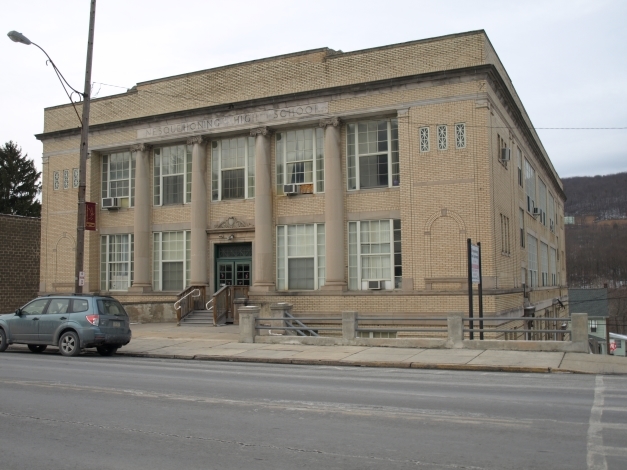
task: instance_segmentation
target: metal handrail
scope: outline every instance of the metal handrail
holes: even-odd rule
[[[393,316],[381,317],[358,316],[357,319],[359,321],[366,320],[381,321],[385,320],[386,321],[408,321],[412,320],[417,321],[447,321],[447,317],[391,317]]]
[[[467,321],[503,321],[501,322],[518,321],[571,321],[571,317],[462,317],[462,320]]]
[[[378,332],[421,332],[430,333],[432,332],[447,333],[449,329],[435,328],[430,329],[426,328],[397,328],[393,329],[389,328],[358,328],[354,331],[363,332],[371,332],[369,331]]]
[[[506,333],[538,333],[571,333],[573,330],[546,330],[524,329],[511,329],[507,330],[505,329],[477,328],[472,329],[464,329],[463,332],[479,332],[483,331],[483,332]]]
[[[214,300],[213,297],[206,303],[205,308],[206,310],[211,311],[213,309],[213,305],[212,305]]]
[[[193,289],[193,290],[181,298],[176,302],[175,302],[174,307],[175,311],[180,309],[180,303],[186,298],[191,295],[194,298],[199,297],[201,294],[199,289]],[[198,293],[195,296],[194,293]]]

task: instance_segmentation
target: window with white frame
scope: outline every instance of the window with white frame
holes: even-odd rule
[[[316,290],[323,286],[325,281],[325,224],[299,224],[297,225],[277,225],[277,290]]]
[[[590,332],[597,332],[598,326],[598,320],[589,320]]]
[[[301,191],[311,193],[324,193],[324,131],[321,127],[280,132],[276,133],[276,155],[277,195],[284,195],[283,184],[292,184],[301,185]]]
[[[546,226],[547,204],[547,188],[545,184],[542,179],[538,178],[538,205],[541,211],[539,218],[539,222]]]
[[[74,168],[72,169],[73,181],[73,188],[78,188],[80,184],[79,170],[78,168]]]
[[[465,124],[463,123],[456,123],[455,126],[456,148],[458,149],[462,149],[466,147],[466,133]]]
[[[397,118],[388,120],[369,121],[347,124],[347,156],[348,190],[398,186],[400,182],[398,135],[398,127]]]
[[[419,129],[420,145],[420,152],[429,152],[430,148],[430,142],[429,127],[423,127]]]
[[[153,232],[153,291],[181,291],[190,285],[191,255],[191,231],[182,231],[178,232]]]
[[[100,265],[100,291],[126,291],[132,285],[134,269],[134,234],[118,234],[116,235],[107,235],[101,236]]]
[[[550,250],[550,285],[555,286],[557,285],[557,252],[555,248],[551,247]]]
[[[548,211],[549,227],[551,232],[555,232],[555,200],[553,195],[552,195],[550,191],[548,193]]]
[[[53,174],[53,190],[59,190],[60,188],[60,176],[59,171],[54,171]]]
[[[525,187],[527,199],[527,211],[533,214],[533,210],[536,205],[536,180],[535,171],[527,159],[525,159]]]
[[[135,155],[128,151],[123,151],[102,155],[102,161],[101,192],[102,198],[118,198],[118,202],[121,207],[134,207],[134,201],[135,163],[136,162]]]
[[[437,128],[438,150],[446,150],[448,147],[448,139],[447,126],[445,125],[438,125]]]
[[[63,189],[69,189],[69,171],[68,169],[64,169],[63,172]]]
[[[518,183],[521,188],[523,187],[523,179],[522,160],[523,160],[521,148],[517,147],[517,152],[518,170],[517,175],[518,179]]]
[[[212,142],[212,201],[253,198],[255,189],[255,137],[239,137]]]
[[[540,258],[541,280],[541,284],[544,288],[549,285],[549,279],[548,274],[549,276],[548,255],[548,245],[540,241]]]
[[[368,281],[383,281],[382,288],[388,290],[402,288],[401,224],[399,219],[386,220],[361,221],[349,222],[349,290],[368,290]]]
[[[528,280],[527,285],[532,288],[538,286],[538,250],[537,239],[531,235],[527,233],[527,264]]]
[[[519,229],[520,241],[520,245],[523,249],[525,246],[525,238],[524,217],[524,211],[523,209],[519,209]]]
[[[160,206],[189,203],[191,202],[191,185],[192,157],[191,146],[181,144],[154,149],[154,206]]]
[[[500,213],[501,227],[501,240],[502,254],[508,255],[511,254],[510,240],[509,229],[509,217],[508,217]]]

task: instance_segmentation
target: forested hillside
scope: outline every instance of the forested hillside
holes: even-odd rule
[[[565,215],[572,216],[594,215],[600,220],[627,218],[627,172],[609,175],[589,177],[575,177],[563,179],[564,189],[568,199],[565,204]]]

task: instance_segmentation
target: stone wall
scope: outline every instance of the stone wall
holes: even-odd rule
[[[0,214],[0,313],[8,313],[23,305],[30,300],[37,296],[39,284],[39,266],[41,235],[41,219],[37,218]]]

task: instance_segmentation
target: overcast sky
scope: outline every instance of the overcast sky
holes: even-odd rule
[[[627,1],[581,0],[476,0],[472,1],[434,0],[388,1],[320,0],[301,2],[280,0],[248,1],[99,0],[97,4],[92,78],[94,95],[104,96],[125,91],[105,84],[130,88],[138,82],[287,53],[323,47],[350,51],[484,28],[510,76],[535,127],[582,128],[627,127]],[[74,88],[83,90],[90,0],[32,0],[19,2],[0,0],[0,64],[0,145],[12,139],[41,167],[42,144],[33,136],[43,130],[43,108],[69,102],[45,56],[38,48],[11,42],[5,33],[15,29],[45,49]],[[606,174],[627,171],[626,130],[551,130],[537,131],[560,177]]]

